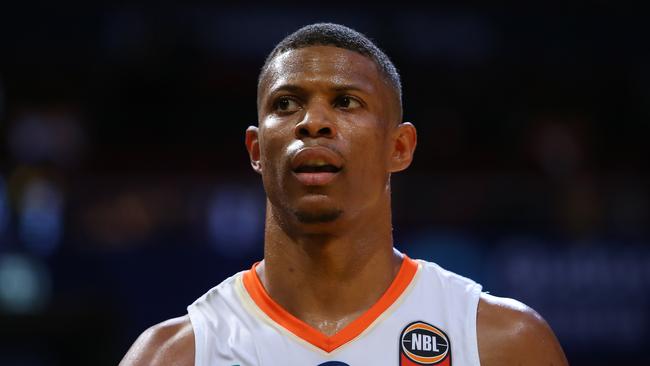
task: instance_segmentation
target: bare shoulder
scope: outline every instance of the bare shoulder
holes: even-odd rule
[[[194,364],[194,354],[195,350],[194,341],[194,332],[188,315],[171,319],[153,326],[143,332],[133,344],[121,362],[119,366],[161,365],[188,366]]]
[[[487,294],[482,294],[479,302],[477,320],[478,343],[481,365],[485,366],[498,365],[528,365],[533,366],[568,365],[565,355],[557,339],[545,320],[534,310],[520,302],[512,299],[498,297]]]

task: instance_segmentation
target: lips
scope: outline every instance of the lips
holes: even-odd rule
[[[339,155],[327,148],[321,147],[313,147],[300,150],[291,161],[291,168],[294,175],[300,183],[310,186],[320,186],[329,184],[338,174],[342,169],[343,163]]]

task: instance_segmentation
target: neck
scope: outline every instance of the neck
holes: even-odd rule
[[[385,210],[375,210],[376,214],[352,220],[343,228],[341,224],[331,233],[314,234],[296,227],[287,228],[286,221],[280,220],[272,205],[268,204],[265,234],[265,260],[258,267],[258,274],[269,295],[290,313],[328,335],[332,335],[371,307],[389,287],[401,264],[401,256],[393,250],[390,205],[389,201]]]

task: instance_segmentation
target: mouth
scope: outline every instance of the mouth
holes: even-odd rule
[[[343,169],[341,159],[329,149],[320,148],[307,148],[302,150],[295,155],[292,161],[292,171],[300,183],[309,186],[321,186],[329,184],[338,174]]]
[[[304,164],[299,166],[293,170],[295,174],[296,173],[335,173],[340,172],[341,168],[334,165],[326,162],[322,160],[318,160],[316,161],[309,161]]]

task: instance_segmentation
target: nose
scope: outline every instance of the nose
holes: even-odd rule
[[[332,117],[326,107],[322,106],[316,106],[309,109],[302,120],[296,125],[294,130],[296,138],[300,139],[307,138],[319,138],[317,137],[333,138],[336,134],[336,127]]]

